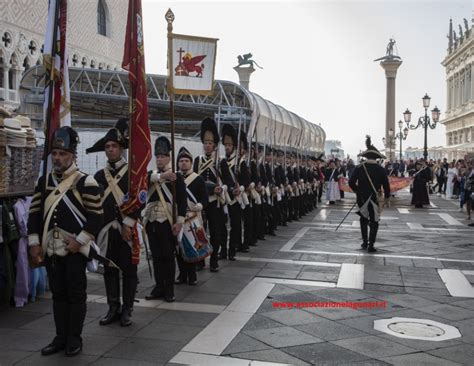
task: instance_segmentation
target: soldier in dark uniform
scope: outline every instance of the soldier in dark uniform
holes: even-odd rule
[[[319,203],[323,202],[321,201],[322,197],[324,184],[325,180],[324,165],[325,162],[323,158],[324,153],[321,154],[321,155],[316,158],[316,166],[317,178],[319,183],[317,192],[318,202]]]
[[[309,166],[308,171],[308,181],[310,188],[310,206],[311,210],[313,210],[318,207],[317,206],[317,178],[315,168],[315,163],[316,157],[312,156],[308,159]]]
[[[187,199],[185,182],[181,174],[171,171],[170,159],[171,143],[165,136],[160,136],[156,139],[154,152],[156,159],[157,171],[149,171],[148,176],[148,195],[145,213],[145,225],[153,260],[154,274],[156,284],[150,294],[145,297],[147,300],[163,298],[168,302],[175,301],[174,293],[175,269],[176,237],[182,228],[187,210]],[[173,202],[172,187],[174,181],[176,192],[176,203]],[[177,215],[176,222],[173,217],[173,203],[177,208]]]
[[[87,308],[86,301],[87,280],[85,271],[92,243],[102,227],[103,215],[99,185],[93,177],[79,171],[75,163],[77,146],[79,139],[77,132],[70,127],[58,128],[54,133],[51,146],[53,170],[47,177],[42,176],[38,180],[29,213],[28,228],[30,252],[33,263],[40,263],[44,258],[53,300],[53,312],[56,329],[56,336],[52,342],[41,350],[42,355],[54,354],[64,349],[67,356],[76,356],[82,349],[81,335]],[[46,196],[41,199],[46,181]]]
[[[286,190],[288,198],[288,222],[292,222],[294,220],[298,220],[295,215],[295,196],[294,183],[292,163],[292,153],[288,153],[287,156],[286,179],[287,186]]]
[[[301,159],[301,162],[299,167],[300,179],[300,183],[301,197],[300,204],[301,216],[305,216],[307,213],[308,194],[307,185],[307,178],[306,161],[306,157],[304,154]]]
[[[292,159],[293,171],[292,169],[293,181],[293,189],[295,194],[294,205],[294,210],[295,220],[299,220],[302,216],[301,205],[301,197],[302,199],[301,193],[302,193],[300,189],[300,174],[297,157],[294,155]]]
[[[252,212],[253,216],[252,225],[252,240],[250,245],[256,246],[258,240],[264,240],[264,230],[261,229],[264,224],[264,218],[262,200],[260,192],[261,192],[261,183],[258,165],[257,147],[255,142],[253,142],[251,148],[250,175],[251,184],[250,187],[250,193],[249,198],[252,203]]]
[[[284,162],[284,155],[283,151],[279,150],[277,152],[277,162],[276,167],[274,172],[275,174],[275,181],[281,198],[279,202],[280,222],[281,226],[287,226],[288,207],[287,196],[285,190],[285,184],[286,180],[285,171],[283,166]]]
[[[242,247],[242,200],[240,186],[238,179],[239,172],[236,170],[239,166],[237,159],[236,149],[237,147],[237,134],[233,126],[229,124],[224,124],[222,131],[222,141],[225,148],[226,157],[221,166],[222,176],[223,181],[228,188],[228,196],[227,203],[230,221],[230,227],[229,250],[227,254],[227,246],[221,248],[221,256],[225,258],[228,253],[228,259],[234,262],[236,250]]]
[[[390,193],[390,188],[388,178],[384,168],[377,164],[376,159],[382,159],[386,158],[371,144],[370,136],[367,136],[366,144],[367,150],[359,155],[367,159],[356,167],[349,181],[349,185],[353,191],[357,196],[357,203],[359,207],[358,215],[360,216],[360,225],[363,242],[361,246],[363,250],[368,248],[368,252],[375,252],[376,250],[374,246],[379,225],[380,214],[379,205],[379,193],[383,187],[385,199],[389,205]],[[370,234],[368,234],[368,228],[370,225]]]
[[[248,141],[245,133],[240,133],[240,153],[238,175],[237,179],[240,185],[243,189],[241,194],[245,207],[242,211],[243,227],[243,237],[242,246],[238,249],[243,252],[248,252],[253,239],[253,208],[249,199],[251,186],[251,182],[250,169],[248,163],[248,158],[247,154],[248,150]]]
[[[271,219],[271,215],[270,206],[269,202],[270,198],[267,194],[267,190],[268,182],[265,167],[264,148],[263,146],[259,146],[257,154],[258,165],[258,169],[260,178],[260,184],[257,188],[260,194],[262,202],[262,223],[260,235],[264,241],[264,236],[269,232],[269,228],[268,224]]]
[[[118,269],[106,266],[104,270],[104,279],[109,309],[107,314],[99,321],[99,325],[106,325],[120,319],[121,326],[131,326],[131,315],[133,308],[138,279],[137,274],[137,264],[132,264],[132,233],[140,214],[140,209],[126,216],[122,213],[120,207],[123,202],[123,197],[128,191],[128,165],[123,156],[123,151],[128,148],[128,119],[122,119],[117,122],[116,127],[109,130],[105,136],[95,143],[92,147],[87,149],[86,153],[105,151],[108,160],[105,168],[98,171],[94,177],[101,187],[104,193],[102,200],[102,205],[104,212],[104,225],[98,237],[97,243],[106,256],[119,266],[122,271],[123,277],[122,308],[120,297],[120,274]]]
[[[205,182],[209,199],[209,204],[204,210],[209,230],[210,240],[213,250],[210,259],[210,272],[216,272],[219,270],[218,261],[218,256],[219,250],[227,241],[226,214],[224,210],[225,201],[224,196],[224,191],[227,187],[223,187],[220,170],[220,161],[216,162],[219,139],[219,135],[215,121],[211,118],[207,118],[202,121],[200,137],[203,145],[204,155],[198,156],[194,159],[193,171],[201,176]]]
[[[276,193],[275,188],[275,183],[273,171],[271,163],[273,150],[268,146],[265,151],[265,164],[264,164],[267,183],[267,188],[266,186],[268,208],[267,225],[269,235],[274,236],[277,228],[277,215],[278,213],[276,209],[277,201]]]
[[[178,153],[177,159],[177,163],[179,170],[183,177],[186,185],[187,197],[187,208],[188,212],[187,215],[193,215],[200,214],[203,210],[207,208],[209,202],[207,188],[203,178],[192,170],[193,158],[192,154],[184,147],[181,147]],[[177,253],[177,261],[180,273],[175,283],[178,284],[182,284],[188,282],[189,285],[193,286],[197,284],[196,263],[188,263],[183,260],[182,253]]]

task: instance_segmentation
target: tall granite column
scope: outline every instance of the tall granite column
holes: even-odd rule
[[[391,160],[393,160],[395,153],[395,141],[391,141],[389,135],[389,131],[391,128],[394,132],[396,131],[395,126],[395,84],[397,71],[402,63],[402,61],[398,59],[386,59],[380,62],[380,64],[385,71],[386,81],[387,79],[386,98],[386,111],[385,134],[386,142],[385,151],[385,155]],[[390,147],[390,140],[392,145]],[[389,154],[391,149],[391,155]]]

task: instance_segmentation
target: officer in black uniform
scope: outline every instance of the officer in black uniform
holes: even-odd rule
[[[104,269],[104,279],[109,309],[106,315],[99,321],[99,325],[106,325],[120,319],[121,326],[128,326],[132,324],[131,317],[138,280],[137,273],[137,264],[132,263],[132,233],[139,217],[141,208],[125,216],[120,209],[124,196],[128,191],[128,165],[123,156],[123,151],[128,148],[128,118],[118,120],[115,128],[110,129],[105,136],[95,143],[92,147],[87,149],[86,153],[105,151],[108,160],[105,168],[98,171],[94,177],[101,187],[104,193],[102,200],[102,205],[104,212],[104,225],[98,237],[98,245],[108,258],[118,265],[122,271],[123,281],[122,291],[123,307],[121,306],[120,293],[120,273],[118,269],[107,266]]]
[[[224,190],[228,188],[223,184],[221,176],[221,161],[217,155],[218,144],[220,139],[217,127],[215,121],[210,118],[205,118],[201,124],[201,131],[200,135],[203,146],[204,154],[195,158],[193,166],[193,171],[201,176],[205,182],[209,199],[209,204],[204,210],[209,230],[210,242],[213,248],[213,251],[210,257],[210,271],[215,272],[219,271],[218,258],[220,247],[227,247],[225,243],[227,242],[226,214],[224,211],[225,202],[224,195]],[[228,253],[225,252],[225,258]]]
[[[168,302],[174,302],[175,262],[176,247],[177,243],[176,238],[182,228],[187,210],[187,199],[185,182],[181,174],[172,172],[170,161],[171,142],[164,136],[160,136],[156,138],[154,152],[156,160],[157,170],[148,172],[148,195],[145,213],[145,225],[153,260],[154,274],[156,283],[150,294],[145,297],[147,300],[163,298]],[[173,204],[176,204],[177,218],[173,219]],[[176,203],[172,195],[173,189],[172,184],[175,184],[176,198]]]
[[[91,250],[91,245],[102,226],[103,218],[103,211],[101,204],[100,187],[93,177],[79,171],[75,163],[77,146],[79,142],[79,137],[76,131],[69,126],[58,128],[54,133],[51,145],[51,154],[53,171],[47,175],[47,179],[43,176],[38,179],[29,213],[28,228],[30,251],[33,263],[39,264],[44,258],[49,280],[49,284],[53,297],[53,312],[56,329],[56,336],[52,342],[41,350],[42,355],[54,354],[64,349],[67,356],[76,356],[82,349],[81,335],[87,308],[86,302],[87,294],[86,266]],[[45,199],[42,198],[46,181]]]
[[[193,160],[192,154],[183,146],[179,150],[177,158],[177,166],[185,181],[187,194],[187,216],[191,216],[200,215],[203,210],[207,208],[209,202],[207,188],[203,178],[192,170]],[[193,286],[197,285],[196,264],[185,262],[180,251],[177,255],[177,261],[180,272],[176,281],[175,284],[182,284],[187,282],[189,285]]]
[[[390,187],[386,171],[377,163],[376,159],[385,159],[385,156],[382,154],[372,145],[370,136],[367,136],[366,142],[367,150],[359,155],[367,159],[356,167],[349,181],[349,185],[353,191],[357,196],[357,203],[359,207],[358,215],[360,216],[360,226],[363,243],[361,245],[362,249],[367,249],[371,253],[376,251],[374,246],[379,225],[380,214],[379,205],[379,196],[382,186],[386,203],[389,206],[390,192]],[[368,228],[370,225],[370,233],[368,236]]]

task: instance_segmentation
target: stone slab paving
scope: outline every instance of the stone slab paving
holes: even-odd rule
[[[160,301],[148,302],[143,300],[153,284],[143,260],[139,270],[140,283],[131,327],[122,328],[117,324],[105,327],[98,325],[98,320],[107,311],[102,275],[89,274],[89,294],[88,311],[83,331],[84,351],[78,358],[66,359],[62,354],[42,358],[38,351],[54,337],[51,300],[46,297],[19,309],[0,308],[0,365],[64,365],[130,365],[141,366],[170,364],[189,342],[199,340],[201,332],[214,322],[218,322],[219,316],[240,295],[246,292],[255,280],[274,281],[266,297],[247,318],[247,322],[235,329],[235,335],[219,355],[237,360],[249,360],[298,365],[453,365],[471,364],[474,357],[474,298],[452,296],[439,276],[438,269],[455,269],[461,271],[474,271],[473,228],[468,227],[463,213],[458,212],[454,203],[432,195],[435,207],[416,210],[410,207],[408,194],[403,192],[393,200],[392,207],[384,211],[377,244],[379,250],[373,256],[359,249],[360,235],[357,225],[358,217],[352,212],[337,233],[334,229],[355,200],[349,193],[344,201],[331,206],[321,205],[319,209],[284,228],[279,228],[276,236],[260,242],[247,253],[239,253],[237,262],[222,261],[220,273],[210,273],[207,268],[198,273],[198,286],[176,285],[176,308],[169,307]],[[463,337],[439,342],[398,338],[373,329],[373,321],[393,317],[409,317],[434,320],[458,328]],[[275,307],[274,303],[329,302],[385,302],[385,308],[361,308]],[[342,265],[363,265],[363,289],[337,288]],[[437,213],[449,215],[464,225],[451,225]],[[467,280],[474,284],[474,274],[465,273]],[[221,358],[219,362],[224,365],[229,358]],[[408,209],[408,213],[401,213],[398,208]],[[252,302],[251,298],[241,300]]]

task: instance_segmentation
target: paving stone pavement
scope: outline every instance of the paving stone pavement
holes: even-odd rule
[[[172,304],[143,300],[153,284],[144,260],[140,266],[140,281],[132,326],[122,329],[118,324],[102,327],[97,322],[107,310],[103,280],[100,274],[88,274],[88,311],[83,331],[84,349],[79,357],[67,359],[61,354],[42,358],[38,351],[54,337],[51,300],[46,296],[22,308],[0,308],[0,366],[33,364],[106,365],[118,366],[131,364],[138,366],[171,364],[248,365],[250,361],[272,364],[317,365],[470,365],[474,356],[474,296],[469,295],[474,283],[474,228],[466,226],[465,214],[458,211],[457,201],[449,201],[432,195],[433,206],[422,209],[410,208],[408,192],[401,192],[392,201],[392,207],[384,210],[378,236],[376,253],[370,254],[361,250],[357,215],[353,211],[336,233],[336,227],[354,201],[353,194],[335,205],[323,204],[300,220],[279,228],[275,237],[268,237],[247,253],[240,253],[236,262],[221,261],[221,272],[211,274],[207,267],[198,273],[198,285],[194,287],[184,285],[176,286],[176,302]],[[374,329],[374,321],[393,317],[425,319],[453,326],[459,330],[461,337],[440,341],[402,338]],[[315,307],[328,302],[378,303],[384,306],[368,308],[334,307]],[[453,296],[453,285],[443,282],[441,272],[458,275],[462,296]],[[362,286],[357,289],[356,280],[360,280]]]

